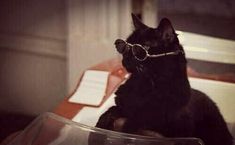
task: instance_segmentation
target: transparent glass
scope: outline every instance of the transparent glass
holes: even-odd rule
[[[13,140],[8,143],[8,145],[89,145],[120,145],[203,145],[202,140],[195,138],[171,138],[157,139],[152,137],[148,137],[128,134],[120,133],[88,126],[78,123],[72,121],[64,118],[52,113],[46,113],[41,115],[37,118],[23,131],[16,136]],[[89,143],[89,138],[90,134],[94,137]]]

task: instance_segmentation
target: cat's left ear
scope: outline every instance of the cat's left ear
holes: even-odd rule
[[[162,40],[164,40],[166,42],[173,42],[173,40],[174,40],[176,36],[175,31],[169,19],[165,18],[163,18],[160,22],[158,28],[158,30],[161,32],[162,36],[161,34]]]
[[[132,17],[133,23],[136,31],[137,30],[143,30],[149,27],[147,26],[143,23],[141,21],[137,16],[132,13],[131,15]]]

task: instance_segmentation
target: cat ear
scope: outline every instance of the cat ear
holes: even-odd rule
[[[149,27],[147,26],[143,23],[141,21],[137,16],[132,13],[131,16],[132,14],[132,18],[135,29],[138,30],[145,29]]]
[[[160,22],[158,28],[158,30],[160,30],[162,34],[162,39],[166,42],[171,42],[175,39],[176,33],[175,35],[175,31],[169,19],[165,18],[163,18]]]

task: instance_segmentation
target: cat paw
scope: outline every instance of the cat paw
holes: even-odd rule
[[[119,131],[120,133],[123,129],[123,127],[127,119],[125,118],[119,118],[115,120],[113,124],[113,130],[115,131]]]

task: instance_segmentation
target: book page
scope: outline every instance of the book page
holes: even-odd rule
[[[83,104],[95,106],[99,106],[100,105],[102,101],[106,91],[109,73],[109,72],[104,71],[92,70],[86,70],[84,74],[79,86],[74,94],[70,97],[69,102]]]

